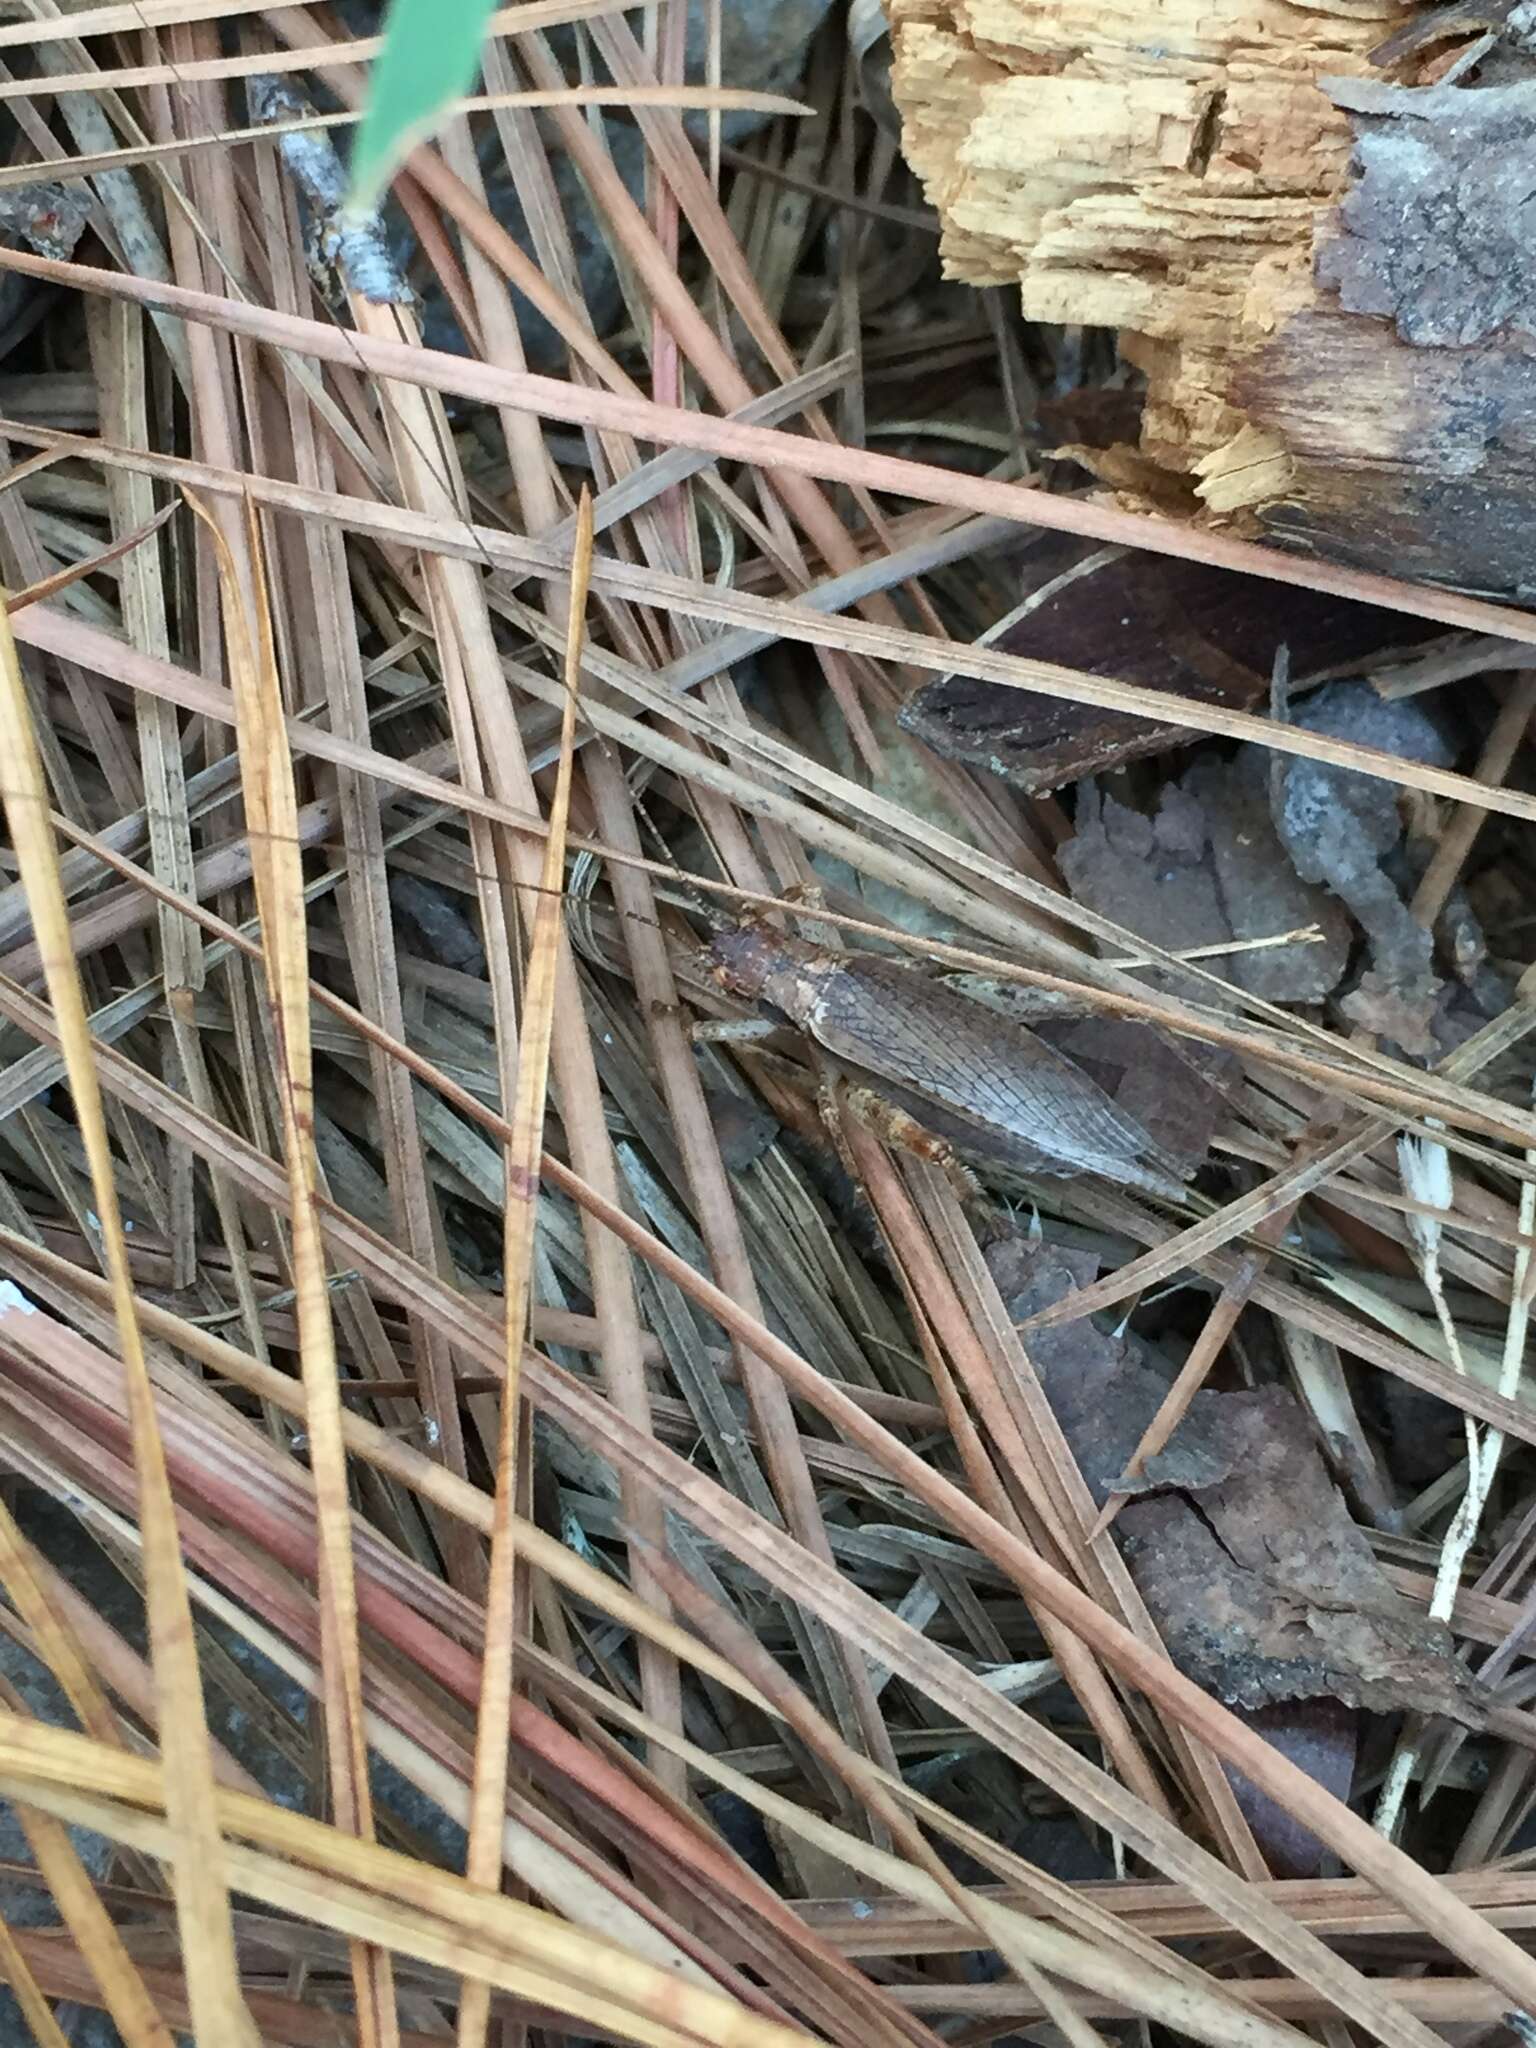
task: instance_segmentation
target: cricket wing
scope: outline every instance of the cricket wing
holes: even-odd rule
[[[958,1114],[966,1122],[1058,1162],[1065,1171],[1106,1172],[1156,1149],[1145,1127],[1122,1112],[1086,1073],[1024,1028],[980,1004],[904,968],[883,962],[858,960],[828,980],[807,1026],[829,1054],[901,1088],[916,1107],[924,1099]]]

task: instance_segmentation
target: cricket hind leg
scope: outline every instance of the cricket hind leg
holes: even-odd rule
[[[860,1178],[843,1132],[843,1120],[850,1116],[888,1146],[938,1167],[945,1175],[960,1202],[968,1208],[987,1205],[983,1189],[951,1141],[927,1128],[915,1115],[867,1083],[854,1079],[832,1064],[823,1063],[818,1091],[818,1108],[840,1162],[856,1187]]]

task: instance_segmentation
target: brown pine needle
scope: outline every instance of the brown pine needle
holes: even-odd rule
[[[520,1477],[520,1364],[528,1333],[551,1039],[554,1028],[557,972],[563,937],[563,882],[586,605],[594,550],[591,493],[582,489],[571,569],[560,752],[539,892],[534,899],[520,1030],[517,1087],[506,1159],[504,1287],[506,1344],[481,1682],[466,1877],[492,1889],[500,1884],[508,1770],[507,1720],[512,1690],[516,1610],[516,1542],[514,1528]],[[483,2048],[489,2013],[488,1986],[466,1979],[457,2022],[459,2048]]]
[[[222,530],[197,499],[188,502],[209,536],[218,564],[248,825],[256,856],[253,872],[269,991],[277,1026],[278,1086],[290,1196],[291,1255],[308,1430],[317,1488],[326,1738],[331,1792],[339,1826],[371,1841],[373,1822],[365,1737],[345,1444],[324,1248],[316,1216],[317,1170],[313,1138],[315,1120],[304,886],[297,825],[297,805],[254,508],[248,506],[245,531],[255,616],[250,618],[234,555]],[[390,2048],[399,2030],[388,1952],[359,1945],[353,1955],[362,2048]]]
[[[760,7],[541,0],[491,10],[477,85],[401,173],[382,293],[338,231],[339,154],[382,40],[264,0],[38,0],[0,39],[30,60],[0,91],[17,124],[0,212],[63,252],[90,197],[86,262],[0,249],[21,314],[0,394],[0,601],[26,673],[34,755],[12,671],[0,723],[0,1350],[0,1438],[18,1489],[0,1512],[0,1632],[54,1675],[56,1708],[0,1687],[0,1782],[60,1928],[0,1927],[0,1974],[49,2048],[59,1997],[95,2001],[131,2047],[490,2045],[561,2032],[668,2048],[925,2048],[1049,2021],[1072,2048],[1101,2048],[1124,2017],[1218,2048],[1297,2048],[1305,2030],[1408,2048],[1536,2006],[1536,1880],[1510,1857],[1536,1741],[1520,1627],[1536,1405],[1522,1381],[1536,1246],[1535,966],[1502,1012],[1436,1062],[1345,1031],[1332,1004],[1259,994],[1328,979],[1337,935],[1301,907],[1144,930],[1093,907],[1066,847],[1092,827],[1074,800],[1028,793],[1027,737],[994,760],[961,707],[926,749],[905,724],[913,687],[1080,729],[1184,726],[1132,779],[1149,794],[1186,753],[1364,775],[1436,849],[1406,908],[1484,1010],[1492,969],[1517,980],[1534,945],[1517,900],[1534,670],[1467,694],[1480,750],[1410,761],[1248,702],[1152,688],[1163,609],[1118,597],[1107,659],[1094,594],[1169,581],[1244,601],[1231,575],[1263,576],[1304,637],[1381,630],[1378,648],[1351,675],[1471,678],[1536,643],[1536,611],[1377,575],[1059,481],[1041,463],[1078,402],[1118,388],[1112,343],[1022,326],[1016,303],[940,280],[939,239],[909,87],[964,7],[833,9],[793,79],[740,61]],[[1153,1587],[1179,1553],[1116,1543],[1119,1499],[1219,1429],[1218,1357],[1278,1403],[1288,1373],[1386,1581],[1460,1698],[1454,1634],[1493,1693],[1471,1798],[1464,1735],[1409,1721],[1392,1776],[1409,1786],[1404,1847],[1231,1711]],[[1101,1079],[1141,1040],[1228,1076],[1204,1174],[1185,1194],[1023,1172],[1033,1240],[983,1158],[966,1188],[854,1128],[833,1182],[805,1038],[745,1042],[720,927],[744,916],[1007,1007]],[[1183,1360],[1096,1453],[1062,1389],[1085,1317]],[[1356,1396],[1374,1371],[1466,1420],[1467,1465],[1427,1471]],[[1241,1777],[1357,1875],[1269,1882],[1273,1829],[1238,1798]],[[1149,1051],[1113,1105],[1173,1142],[1184,1082]],[[1035,1864],[1062,1813],[1104,1854],[1103,1881],[1061,1882]],[[1435,1147],[1456,1201],[1405,1196],[1390,1158],[1399,1134]],[[854,1033],[901,1083],[900,976]],[[150,1649],[81,1569],[147,1606]],[[1226,789],[1205,804],[1209,861],[1223,860]],[[1283,1602],[1292,1526],[1276,1506],[1272,1548]],[[885,120],[884,50],[906,133]]]
[[[81,562],[73,564],[38,582],[5,596],[5,607],[12,615],[32,604],[49,598],[121,559],[133,549],[149,539],[173,516],[176,506],[172,503],[106,549]]]
[[[256,2033],[242,1995],[230,1915],[225,1848],[214,1803],[214,1782],[202,1691],[170,1488],[137,1314],[101,1091],[48,813],[48,796],[24,681],[7,617],[0,625],[0,771],[13,848],[27,889],[85,1153],[113,1292],[113,1304],[130,1402],[144,1544],[146,1594],[163,1745],[177,1760],[165,1786],[171,1865],[195,2030],[206,2039],[256,2048]]]

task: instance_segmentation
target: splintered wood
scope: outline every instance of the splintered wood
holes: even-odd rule
[[[1357,125],[1339,101],[1360,98],[1346,81],[1389,78],[1372,60],[1431,10],[1365,0],[888,0],[906,152],[942,217],[949,274],[978,285],[1019,284],[1027,318],[1114,328],[1148,382],[1140,446],[1092,453],[1098,475],[1139,503],[1181,501],[1192,515],[1254,533],[1283,532],[1323,551],[1408,573],[1517,592],[1529,578],[1531,459],[1515,423],[1536,397],[1536,375],[1525,346],[1416,347],[1391,320],[1348,311],[1330,285],[1326,253],[1347,232],[1338,208],[1356,179]],[[1447,59],[1444,34],[1405,81],[1431,81]],[[1410,101],[1445,100],[1446,93],[1392,95],[1401,126]]]

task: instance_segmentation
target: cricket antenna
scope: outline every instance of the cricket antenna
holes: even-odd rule
[[[657,894],[689,911],[704,927],[709,936],[734,929],[739,920],[722,910],[675,860],[660,828],[647,806],[643,790],[632,786],[631,799],[637,819],[673,878],[671,885],[658,885]]]

